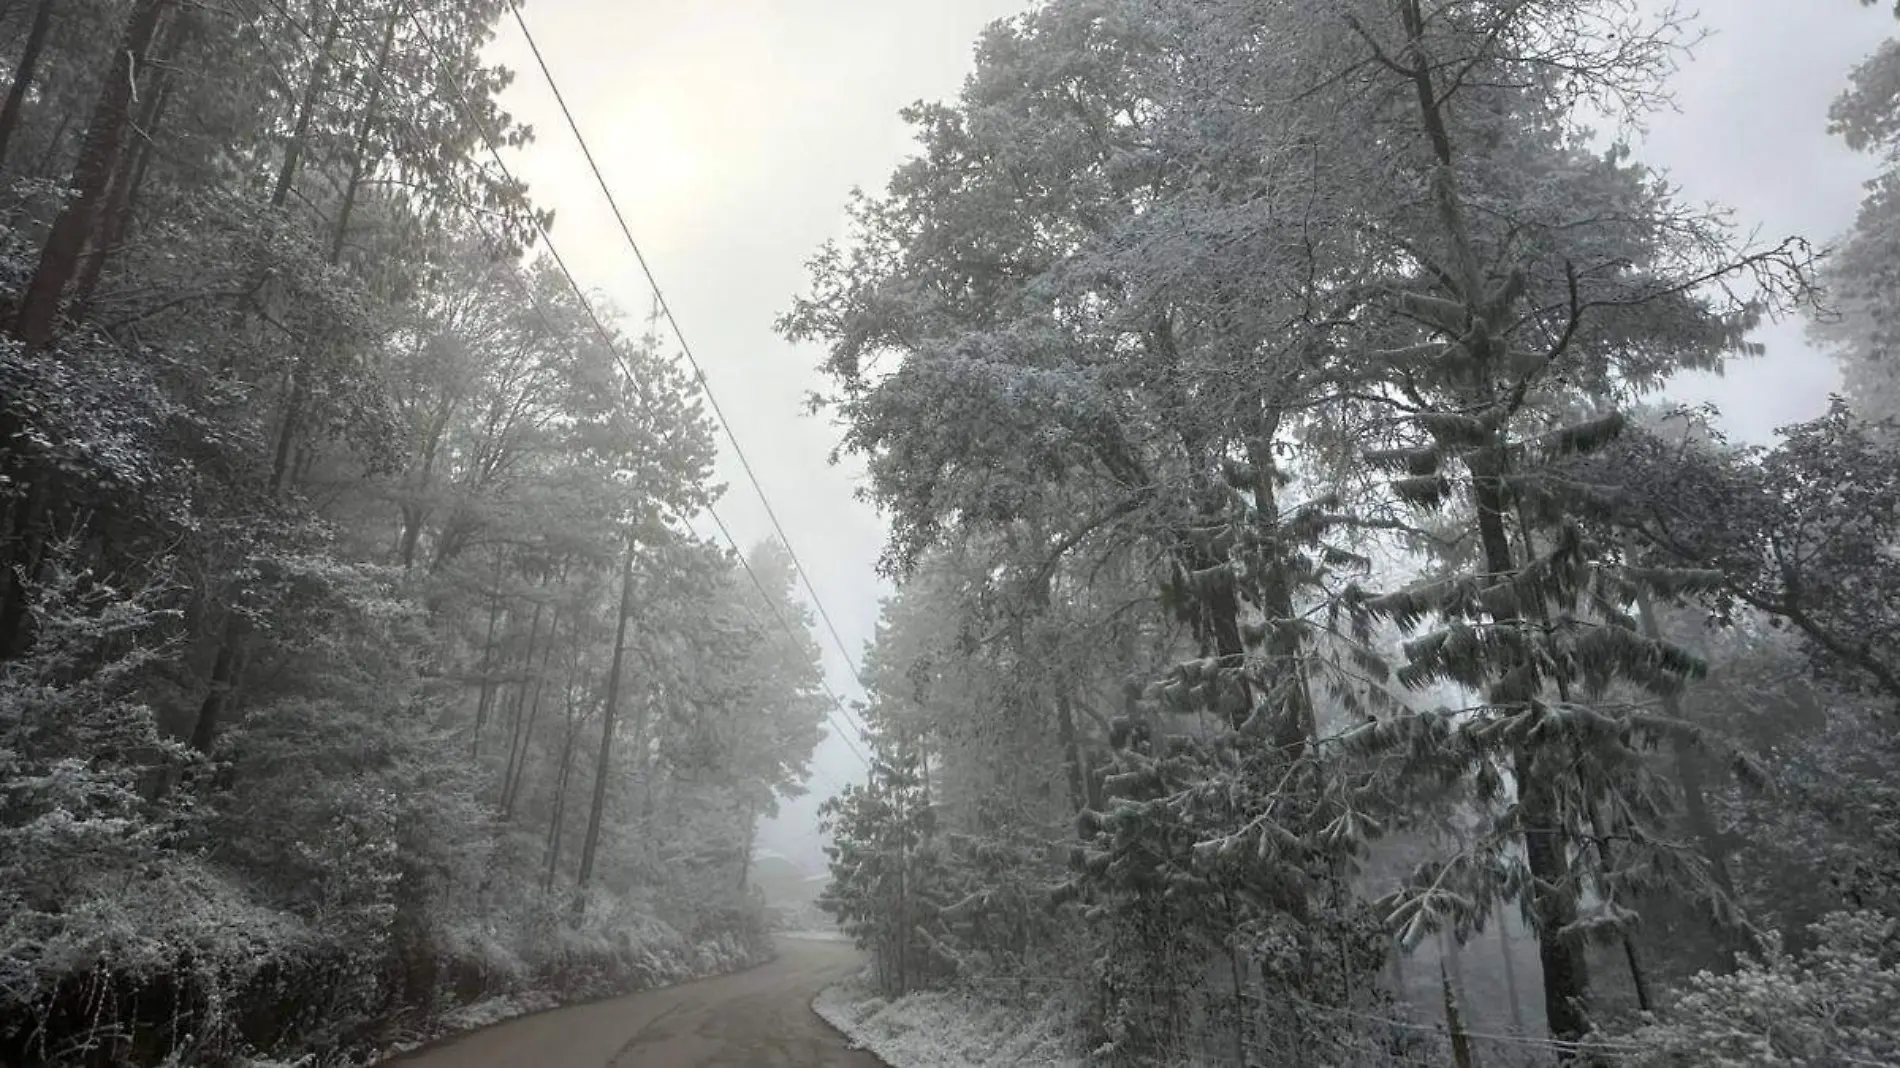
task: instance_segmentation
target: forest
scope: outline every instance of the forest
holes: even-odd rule
[[[1700,34],[1694,19],[1668,5],[1616,0],[1050,0],[988,31],[960,95],[906,111],[917,146],[881,188],[848,201],[849,233],[819,250],[780,330],[824,347],[823,395],[892,530],[882,567],[898,581],[866,664],[875,775],[825,804],[834,876],[824,903],[869,955],[879,1004],[947,990],[1020,1011],[1073,1038],[1074,1063],[1113,1065],[1894,1065],[1900,1056],[1900,376],[1894,358],[1900,215],[1900,40],[1874,41],[1823,123],[1882,167],[1847,235],[1760,235],[1753,221],[1685,198],[1633,148]],[[1760,325],[1803,317],[1844,382],[1829,409],[1758,447],[1732,441],[1714,410],[1669,402],[1662,389],[1683,371],[1749,372]]]
[[[0,0],[0,1025],[0,1065],[356,1065],[499,1017],[748,968],[774,956],[771,914],[752,876],[759,826],[807,786],[825,732],[861,716],[869,773],[823,801],[831,877],[820,903],[861,952],[880,1000],[951,994],[1016,1012],[1085,1063],[1118,1066],[1900,1065],[1900,535],[1900,36],[1870,47],[1823,123],[1880,168],[1848,234],[1780,235],[1680,193],[1636,148],[1701,32],[1692,15],[1653,0],[1044,0],[986,30],[960,94],[905,109],[912,147],[881,188],[849,196],[842,236],[818,249],[776,330],[823,358],[813,398],[888,526],[886,598],[850,712],[827,683],[804,570],[788,544],[704,533],[721,495],[717,404],[668,339],[662,306],[625,308],[578,283],[554,247],[555,219],[508,166],[536,134],[509,114],[492,44],[513,0]],[[1763,324],[1801,319],[1842,374],[1829,409],[1754,446],[1666,390],[1687,371],[1747,378]]]
[[[573,284],[544,241],[549,223],[503,157],[531,137],[498,103],[510,75],[485,58],[504,0],[25,0],[0,10],[0,629],[0,1065],[341,1063],[515,1009],[651,986],[745,966],[772,952],[761,903],[747,881],[755,826],[802,786],[826,709],[818,658],[785,550],[770,542],[738,550],[695,533],[690,521],[715,498],[713,429],[700,395],[650,327]]]

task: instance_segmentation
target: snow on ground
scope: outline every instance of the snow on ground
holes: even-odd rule
[[[373,1064],[423,1048],[431,1043],[482,1029],[520,1017],[595,1000],[658,989],[703,978],[729,974],[768,962],[772,955],[754,957],[724,937],[717,942],[694,945],[688,958],[656,956],[649,950],[645,958],[651,976],[658,980],[650,986],[639,986],[612,992],[601,991],[565,998],[546,990],[530,990],[494,996],[460,1006],[425,1022],[420,1029],[388,1043],[367,1062]],[[283,1062],[272,1060],[251,1060],[245,1068],[304,1068],[315,1061]],[[822,932],[800,937],[825,938]]]
[[[958,991],[921,991],[890,1002],[878,996],[858,979],[822,990],[811,1006],[820,1017],[894,1068],[1079,1068],[1084,1063],[1066,1029],[1067,1014],[1060,1005],[1039,1001],[1009,1004]]]
[[[462,1006],[443,1015],[430,1023],[425,1030],[392,1043],[373,1058],[371,1063],[417,1050],[433,1042],[494,1025],[518,1017],[562,1007],[563,1001],[552,993],[541,991],[530,991],[488,998]],[[273,1068],[280,1062],[268,1061],[254,1061],[247,1068]]]

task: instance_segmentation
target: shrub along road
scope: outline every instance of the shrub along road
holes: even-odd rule
[[[849,1049],[845,1039],[812,1012],[809,1004],[818,991],[861,966],[857,952],[850,944],[779,937],[779,959],[741,973],[530,1016],[461,1036],[387,1063],[387,1068],[638,1068],[880,1068],[881,1062],[869,1054]]]

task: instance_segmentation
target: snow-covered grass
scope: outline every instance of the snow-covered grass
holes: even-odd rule
[[[739,971],[766,962],[764,957],[716,955],[702,951],[690,970],[676,969],[657,974],[655,983],[604,992],[598,988],[565,998],[545,990],[534,990],[491,997],[457,1007],[426,1022],[424,1028],[388,1044],[373,1057],[369,1063],[410,1052],[442,1040],[502,1023],[515,1018],[609,997],[617,997]],[[260,1068],[272,1062],[253,1062],[252,1068]]]
[[[875,1054],[893,1068],[1080,1068],[1084,1061],[1067,1026],[1072,1015],[1061,1002],[1040,1000],[1006,1002],[961,991],[931,991],[914,993],[892,1001],[878,997],[862,980],[855,979],[824,989],[813,1002],[814,1011],[861,1047]]]
[[[562,994],[548,989],[528,989],[487,997],[417,1021],[409,1032],[385,1042],[361,1064],[374,1064],[450,1038],[524,1016],[604,998],[616,997],[738,971],[767,962],[772,956],[763,946],[750,946],[730,934],[692,944],[656,920],[643,932],[654,940],[637,946],[630,939],[625,951],[632,955],[638,977],[625,974],[600,974]],[[253,1060],[245,1068],[278,1068],[286,1064],[299,1068],[315,1068],[302,1062]],[[342,1068],[341,1061],[329,1068]]]
[[[547,991],[529,991],[492,997],[461,1006],[430,1021],[425,1030],[394,1042],[374,1056],[369,1063],[413,1051],[436,1041],[495,1025],[515,1018],[561,1007],[562,999]],[[254,1062],[249,1068],[264,1068],[273,1062]]]

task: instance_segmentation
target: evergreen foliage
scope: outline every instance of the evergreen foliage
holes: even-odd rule
[[[1531,973],[1550,1052],[1568,1057],[1602,1021],[1632,1010],[1662,1012],[1704,954],[1726,960],[1766,929],[1810,923],[1763,874],[1810,863],[1753,852],[1780,790],[1842,843],[1828,865],[1868,903],[1884,884],[1843,837],[1886,824],[1843,800],[1884,798],[1882,760],[1852,774],[1818,753],[1782,775],[1762,756],[1796,752],[1795,740],[1720,695],[1785,701],[1758,666],[1800,655],[1740,640],[1772,618],[1800,632],[1829,730],[1862,730],[1852,690],[1884,692],[1886,520],[1884,430],[1845,408],[1790,432],[1782,449],[1737,457],[1659,437],[1641,403],[1672,376],[1756,353],[1751,330],[1811,293],[1805,242],[1753,243],[1634,158],[1623,125],[1659,103],[1693,28],[1673,15],[1592,0],[1473,5],[1416,0],[1149,3],[1067,0],[992,26],[959,98],[908,109],[919,145],[882,191],[853,198],[850,236],[821,250],[782,331],[825,345],[834,409],[894,530],[885,565],[902,583],[868,659],[876,737],[932,786],[933,836],[982,838],[986,853],[932,852],[929,894],[968,878],[989,889],[925,920],[899,919],[843,880],[864,870],[841,838],[836,906],[898,926],[958,965],[934,978],[981,993],[1019,965],[982,954],[946,916],[1009,923],[1020,900],[1000,888],[1038,879],[1044,981],[1065,984],[1092,1056],[1106,1063],[1390,1063],[1415,1043],[1379,974],[1432,944],[1455,970],[1461,945],[1522,928],[1537,947]],[[1870,66],[1835,116],[1850,141],[1883,146],[1884,89]],[[857,799],[849,842],[898,833],[898,816]],[[1040,841],[1009,881],[979,870],[1027,836]],[[1662,952],[1663,930],[1697,948]],[[1444,1056],[1476,1056],[1462,1036]]]
[[[802,786],[823,714],[818,661],[777,549],[757,551],[764,589],[687,524],[714,497],[712,431],[694,387],[651,337],[622,334],[613,310],[584,302],[532,242],[549,220],[491,160],[487,146],[528,140],[496,101],[511,76],[483,58],[504,3],[456,0],[207,5],[173,0],[0,5],[0,273],[0,757],[0,1060],[10,1064],[225,1064],[256,1055],[335,1063],[430,1034],[457,1009],[484,998],[595,996],[739,966],[770,952],[758,896],[745,885],[755,823]]]

